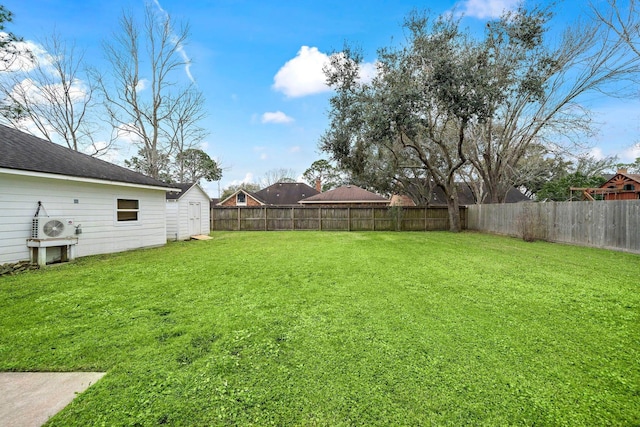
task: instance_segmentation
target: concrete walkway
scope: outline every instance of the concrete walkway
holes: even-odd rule
[[[23,427],[40,427],[51,417],[61,410],[73,400],[77,394],[82,392],[105,375],[104,373],[87,372],[67,373],[37,373],[4,372],[0,374],[0,426]]]

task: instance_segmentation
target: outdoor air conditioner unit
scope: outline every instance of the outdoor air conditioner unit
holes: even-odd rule
[[[76,231],[73,219],[66,219],[45,217],[33,218],[32,231],[32,238],[37,239],[42,239],[65,238],[75,237]]]

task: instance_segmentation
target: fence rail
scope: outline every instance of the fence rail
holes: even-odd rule
[[[216,231],[265,231],[288,230],[361,231],[425,231],[448,230],[449,224],[447,208],[424,207],[268,207],[216,207],[211,209],[211,230]],[[461,207],[460,211],[462,224],[466,224],[466,209]]]
[[[531,234],[534,238],[557,242],[612,249],[635,253],[640,253],[640,200],[616,201],[560,202],[483,205],[469,206],[467,210],[467,223],[468,229],[514,236],[522,236],[524,232]]]

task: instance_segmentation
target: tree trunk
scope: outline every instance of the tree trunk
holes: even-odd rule
[[[458,196],[456,191],[454,187],[453,193],[447,195],[447,204],[449,220],[449,232],[459,232],[462,230],[460,213]]]

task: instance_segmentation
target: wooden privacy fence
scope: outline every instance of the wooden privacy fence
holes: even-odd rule
[[[628,252],[640,253],[640,200],[623,200],[615,201],[559,202],[477,205],[469,206],[467,210],[467,229],[521,237],[525,233],[530,234],[533,238],[555,242],[620,250]]]
[[[447,208],[422,207],[257,207],[216,207],[211,209],[211,231],[266,231],[291,230],[359,231],[425,231],[448,230],[449,224]],[[460,208],[462,224],[466,224],[466,208]]]

